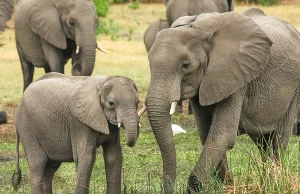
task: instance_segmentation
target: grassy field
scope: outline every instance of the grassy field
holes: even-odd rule
[[[95,69],[92,75],[120,75],[129,77],[135,81],[138,87],[141,102],[144,102],[150,81],[150,75],[146,50],[143,43],[143,34],[149,23],[165,16],[165,7],[161,4],[141,4],[139,9],[135,10],[130,9],[125,5],[113,5],[107,17],[103,19],[107,24],[111,23],[113,36],[109,35],[98,37],[98,45],[108,50],[107,55],[98,51]],[[230,186],[221,185],[212,179],[212,184],[208,193],[299,193],[300,181],[300,137],[292,137],[287,152],[283,157],[281,165],[277,166],[271,162],[261,163],[261,159],[255,146],[247,136],[238,137],[234,150],[228,151],[229,164],[234,176],[235,184]],[[14,41],[14,30],[10,29],[0,35],[0,42],[5,44],[0,50],[0,110],[6,110],[9,114],[9,123],[5,125],[0,125],[0,193],[14,193],[10,183],[12,173],[15,168],[15,152],[13,115],[22,94],[23,81],[21,69]],[[155,194],[161,192],[161,181],[162,165],[160,153],[146,116],[143,115],[141,132],[137,143],[134,148],[125,147],[124,131],[122,131],[122,146],[124,155],[123,174],[123,193]],[[193,117],[184,113],[173,117],[173,122],[182,126],[188,132],[174,137],[176,143],[177,159],[177,178],[176,193],[184,193],[188,176],[199,156],[201,148]],[[56,174],[54,182],[54,193],[72,193],[75,182],[75,165],[71,163],[64,163]],[[284,19],[300,30],[300,4],[294,5],[285,5],[263,8],[267,14]],[[100,148],[97,155],[97,159],[93,171],[90,188],[90,193],[105,193],[105,176],[104,165]],[[23,177],[18,193],[29,193],[30,189],[29,178],[29,173],[25,156],[21,150],[21,164]],[[44,70],[35,68],[35,79],[44,74]],[[245,6],[235,6],[235,10],[240,13],[248,7]],[[66,64],[65,70],[66,74],[70,74],[70,64]]]

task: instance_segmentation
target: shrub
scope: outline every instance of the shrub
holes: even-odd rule
[[[116,40],[117,39],[120,37],[120,25],[113,20],[114,19],[109,19],[107,23],[107,21],[100,21],[99,26],[96,32],[96,36],[97,35],[101,34],[110,35],[112,40]]]
[[[264,6],[270,6],[278,4],[278,0],[258,0],[258,3]]]
[[[109,4],[110,4],[109,0],[93,0],[94,2],[94,4],[96,8],[96,10],[98,17],[105,17],[107,14],[109,10]]]

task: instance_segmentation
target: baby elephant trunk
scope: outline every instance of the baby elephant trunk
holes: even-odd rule
[[[134,146],[137,140],[139,133],[139,119],[137,115],[138,114],[131,116],[131,118],[126,119],[123,123],[124,127],[126,131],[126,142],[127,146],[132,147]]]

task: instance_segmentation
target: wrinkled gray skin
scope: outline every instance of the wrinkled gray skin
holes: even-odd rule
[[[166,10],[166,14],[168,22],[170,26],[180,17],[184,16],[188,16],[197,15],[203,13],[219,12],[221,13],[231,11],[233,10],[233,5],[232,0],[164,0],[164,2],[167,8]]]
[[[89,193],[89,183],[96,154],[96,148],[102,145],[105,164],[107,186],[107,193],[113,194],[121,193],[121,179],[122,155],[119,132],[118,123],[122,124],[126,131],[126,144],[131,147],[135,145],[139,132],[139,117],[137,113],[138,95],[136,87],[133,81],[127,78],[114,76],[110,77],[100,76],[67,76],[57,73],[49,73],[40,78],[37,82],[33,82],[25,91],[15,117],[16,130],[20,137],[24,147],[28,160],[31,179],[31,194],[44,193],[52,193],[52,178],[62,162],[68,162],[75,161],[77,169],[76,184],[74,193]],[[13,177],[14,188],[17,188],[20,170],[17,163],[17,169]]]
[[[14,1],[12,0],[1,0],[0,3],[0,31],[4,31],[5,27],[6,29],[6,24],[5,24],[11,17],[13,11]]]
[[[99,24],[98,18],[92,1],[88,0],[73,0],[69,1],[65,0],[19,0],[16,6],[15,17],[15,24],[16,42],[23,73],[24,83],[24,91],[33,80],[34,67],[43,67],[46,73],[51,72],[55,72],[64,73],[64,66],[69,59],[72,58],[72,75],[82,75],[86,76],[91,75],[94,67],[96,45],[95,32]],[[76,53],[76,46],[80,47],[78,55]]]
[[[154,42],[158,32],[164,29],[166,29],[170,27],[168,24],[167,20],[164,20],[160,19],[150,24],[146,30],[144,34],[144,42],[147,52],[149,52]]]
[[[151,73],[151,82],[146,101],[149,120],[162,154],[165,193],[173,193],[176,176],[176,154],[171,127],[170,106],[172,102],[190,98],[198,129],[203,149],[197,162],[189,177],[189,192],[196,190],[208,180],[211,172],[220,168],[219,177],[223,182],[229,175],[225,152],[234,146],[238,130],[246,132],[257,145],[263,156],[268,146],[267,142],[270,141],[274,158],[279,160],[278,145],[284,150],[286,149],[299,108],[300,62],[299,58],[300,46],[300,35],[291,25],[281,20],[265,15],[262,10],[253,8],[247,10],[241,15],[235,12],[202,14],[198,16],[188,16],[178,19],[169,29],[159,32],[149,54],[149,58]]]

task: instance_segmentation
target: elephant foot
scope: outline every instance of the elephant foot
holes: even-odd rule
[[[7,113],[4,111],[0,111],[0,124],[6,124],[7,122]]]
[[[179,113],[183,113],[182,106],[178,105],[177,106],[177,112]]]
[[[188,181],[188,185],[187,192],[189,194],[195,194],[199,193],[202,189],[202,185],[201,183],[196,176],[190,176]]]

